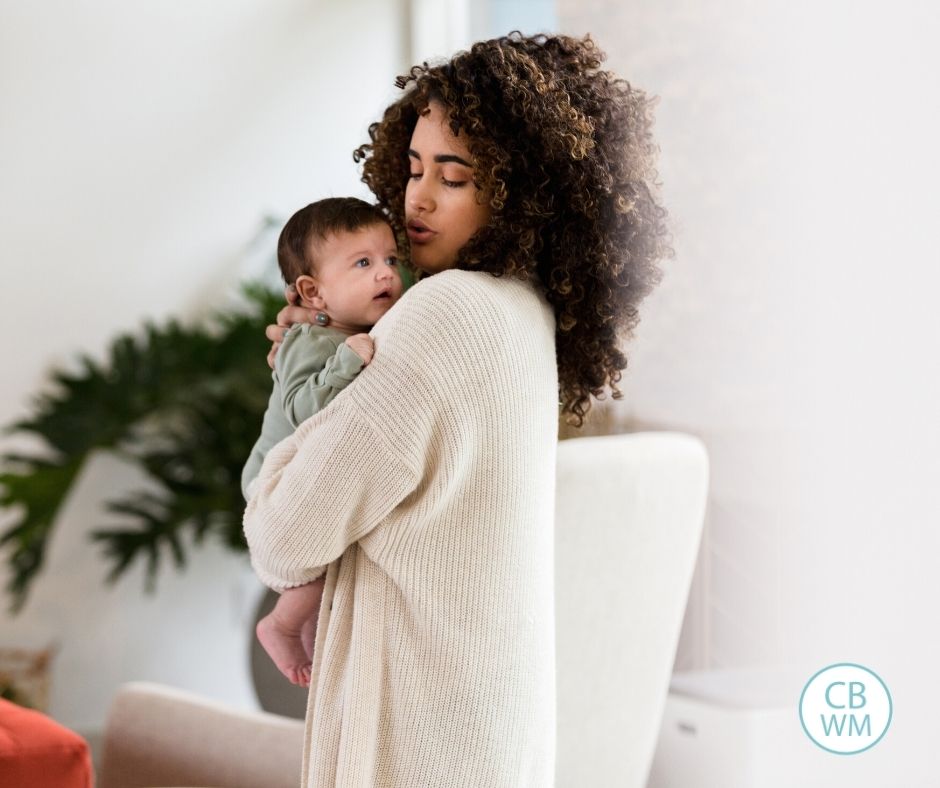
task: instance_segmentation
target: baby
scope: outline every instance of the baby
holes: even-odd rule
[[[242,489],[247,501],[268,451],[331,401],[371,361],[374,349],[368,330],[400,299],[403,289],[393,232],[378,208],[356,198],[328,198],[311,204],[292,215],[279,236],[277,254],[284,280],[295,288],[301,304],[316,311],[316,324],[296,324],[287,333],[275,357],[274,384],[259,436],[242,474]],[[256,628],[259,640],[280,671],[294,684],[309,686],[311,664],[312,636],[322,587],[317,583],[284,590],[272,612],[261,620]]]

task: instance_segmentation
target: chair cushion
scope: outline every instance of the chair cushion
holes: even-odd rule
[[[21,707],[0,698],[0,786],[28,786],[32,788],[91,788],[93,772],[88,744],[83,738],[39,712]]]

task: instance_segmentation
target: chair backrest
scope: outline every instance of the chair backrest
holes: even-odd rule
[[[646,782],[657,739],[703,525],[708,483],[708,458],[701,440],[680,433],[654,432],[566,440],[559,445],[558,462],[555,555],[556,578],[557,741],[556,787],[563,788],[586,786],[642,788]]]
[[[218,786],[227,788],[296,788],[300,784],[304,722],[261,712],[241,712],[181,690],[145,682],[133,682],[121,686],[111,706],[105,732],[102,761],[97,783],[98,788],[140,788],[144,786]]]

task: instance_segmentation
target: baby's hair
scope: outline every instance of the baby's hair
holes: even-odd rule
[[[416,65],[396,83],[407,91],[369,129],[370,142],[354,151],[354,160],[364,161],[362,178],[387,214],[404,249],[404,194],[410,168],[407,152],[418,117],[435,99],[444,105],[454,135],[463,130],[475,162],[474,181],[489,198],[492,219],[459,251],[455,267],[524,279],[536,274],[555,312],[560,401],[568,422],[580,426],[594,398],[609,389],[615,399],[622,396],[618,385],[628,361],[620,347],[639,322],[639,304],[661,280],[660,259],[673,256],[666,212],[658,200],[656,162],[659,149],[652,135],[654,98],[600,67],[605,55],[588,35],[582,39],[563,36],[524,36],[517,31],[505,37],[479,42],[440,65]]]
[[[277,246],[277,257],[282,276],[287,284],[293,284],[300,275],[314,274],[316,260],[311,255],[311,243],[323,242],[332,234],[343,232],[352,232],[379,224],[388,224],[388,219],[378,207],[357,198],[343,197],[322,199],[304,207],[290,217],[280,234]]]

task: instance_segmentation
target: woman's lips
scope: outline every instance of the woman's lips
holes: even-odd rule
[[[413,221],[408,223],[406,230],[409,239],[414,243],[424,243],[430,240],[437,233],[428,228],[422,223],[418,221]]]

